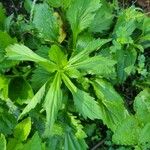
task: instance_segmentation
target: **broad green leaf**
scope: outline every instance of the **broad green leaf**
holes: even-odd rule
[[[8,95],[9,97],[12,101],[16,101],[20,104],[22,105],[23,103],[27,103],[29,99],[31,99],[32,98],[34,94],[33,95],[33,91],[30,85],[24,78],[20,76],[21,77],[16,77],[10,80],[9,85]]]
[[[111,39],[95,39],[93,40],[86,45],[83,50],[73,57],[71,59],[70,57],[69,64],[72,64],[82,61],[89,56],[89,54],[96,50],[97,50],[102,46],[107,43],[111,41]]]
[[[84,140],[85,139],[80,139],[76,138],[74,134],[71,132],[70,133],[66,133],[65,135],[65,139],[64,148],[66,150],[86,150],[87,148],[87,146]]]
[[[20,141],[25,141],[27,138],[30,132],[31,128],[31,118],[27,118],[25,119],[19,123],[17,125],[14,130],[14,137]]]
[[[136,63],[137,54],[136,50],[132,47],[131,47],[127,49],[121,49],[116,52],[115,56],[117,63],[117,75],[118,81],[119,83],[123,83],[126,79],[132,72],[134,69],[135,61]]]
[[[134,7],[130,7],[126,9],[125,9],[122,11],[120,13],[118,17],[118,19],[114,29],[114,33],[115,32],[121,27],[125,27],[127,29],[126,32],[128,35],[131,35],[135,29],[136,28],[137,18],[138,20],[141,16],[142,19],[142,15],[137,11],[136,10]]]
[[[56,45],[52,45],[50,50],[49,51],[49,56],[50,60],[56,63],[57,65],[58,66],[60,67],[57,69],[62,69],[66,64],[67,66],[67,58],[61,49]]]
[[[38,36],[47,41],[52,41],[50,42],[56,41],[57,43],[59,34],[59,28],[57,20],[55,16],[54,15],[54,11],[45,3],[41,4],[36,4],[35,7],[33,19],[33,23],[38,31]]]
[[[145,89],[138,94],[135,98],[134,103],[134,109],[136,113],[137,118],[145,124],[150,122],[150,89],[146,88],[148,89]]]
[[[138,123],[138,121],[135,117],[131,116],[129,117],[125,120],[124,121],[124,122],[120,124],[114,133],[114,134],[112,138],[112,139],[115,144],[122,145],[137,145],[138,143],[139,138],[139,134],[141,131],[140,127]]]
[[[107,30],[109,30],[111,25],[113,22],[114,15],[113,14],[113,10],[110,4],[110,3],[107,2],[107,0],[101,0],[101,3],[102,5],[98,10],[95,16],[94,20],[91,24],[90,29],[90,31],[97,33],[98,32],[102,33]]]
[[[140,135],[139,136],[139,143],[144,145],[149,142],[150,142],[150,123],[147,123],[141,131]]]
[[[28,104],[23,110],[19,117],[20,118],[21,118],[26,114],[30,112],[31,110],[35,108],[38,103],[40,103],[45,93],[45,83],[34,96]]]
[[[76,108],[78,112],[82,114],[84,118],[88,118],[87,117],[91,119],[92,120],[96,119],[100,119],[101,117],[101,113],[100,108],[97,101],[87,93],[79,89],[77,89],[77,91],[71,94],[73,94],[74,103]]]
[[[24,146],[22,142],[17,139],[13,138],[9,138],[7,146],[7,150],[22,150],[23,146]]]
[[[24,143],[24,147],[20,150],[46,150],[42,148],[42,143],[41,139],[38,134],[37,132],[36,132],[29,141],[25,144]]]
[[[13,45],[11,45],[6,48],[6,53],[7,51],[6,55],[7,55],[9,59],[13,60],[26,61],[32,61],[38,63],[47,70],[51,72],[55,71],[56,68],[55,67],[57,66],[53,65],[55,64],[46,59],[42,57],[41,57],[35,53],[27,47],[23,45],[15,44]]]
[[[93,20],[95,16],[96,12],[100,7],[101,5],[99,0],[76,0],[72,2],[67,12],[67,16],[69,23],[70,23],[73,34],[73,40],[74,46],[75,46],[78,34],[82,32],[84,30],[89,27],[89,26]]]
[[[51,134],[52,133],[52,129],[56,119],[57,119],[57,115],[60,108],[61,108],[62,100],[61,82],[61,78],[60,73],[56,73],[56,74],[52,83],[50,86],[50,87],[46,95],[44,104],[44,108],[46,111],[46,123],[45,136],[47,136]]]
[[[83,50],[85,47],[86,49],[86,47],[89,43],[90,42],[94,40],[94,36],[93,38],[92,34],[87,33],[83,33],[85,34],[80,34],[82,35],[78,36],[77,44],[76,42],[76,48],[74,49],[73,56],[77,54]]]
[[[97,74],[107,76],[105,75],[110,75],[113,71],[114,73],[114,66],[116,62],[113,60],[109,58],[101,56],[93,56],[95,57],[90,57],[78,63],[75,63],[73,66],[73,67],[79,69],[80,71],[80,69],[92,74]]]
[[[4,135],[2,133],[0,136],[0,149],[2,150],[6,150],[6,140]]]
[[[125,108],[123,100],[119,94],[118,94],[110,83],[102,79],[96,79],[96,80],[92,82],[92,84],[94,88],[96,94],[99,101],[100,113],[101,114],[100,116],[104,123],[105,124],[112,130],[115,131],[116,128],[118,124],[122,122],[127,116],[128,114],[126,108]]]

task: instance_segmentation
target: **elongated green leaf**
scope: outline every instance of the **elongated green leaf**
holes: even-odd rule
[[[138,120],[132,116],[128,117],[125,121],[124,119],[124,122],[120,124],[114,133],[113,137],[113,141],[115,144],[122,145],[137,145],[138,143],[139,134],[141,130],[138,123]]]
[[[61,85],[61,77],[59,73],[56,73],[56,74],[48,92],[46,96],[44,104],[44,108],[46,111],[46,123],[45,136],[50,135],[52,133],[52,129],[55,121],[57,119],[57,115],[62,103],[62,92],[60,87]]]
[[[2,150],[6,150],[6,140],[4,135],[2,133],[0,136],[0,149]]]
[[[69,63],[72,64],[79,62],[82,60],[82,61],[89,56],[90,53],[98,49],[105,44],[111,41],[111,39],[97,39],[95,40],[96,39],[93,40],[87,44],[83,50],[69,60]]]
[[[87,148],[87,146],[84,140],[82,139],[77,139],[73,133],[71,131],[70,133],[66,133],[65,137],[65,141],[64,148],[66,150],[86,150]]]
[[[54,64],[48,60],[42,57],[41,57],[35,53],[27,47],[23,45],[15,44],[13,45],[11,45],[6,48],[6,53],[7,51],[6,55],[7,55],[9,59],[13,60],[26,61],[32,61],[38,63],[43,67],[47,69],[47,70],[52,72],[56,70],[54,69],[56,69]]]
[[[99,104],[100,108],[101,119],[103,120],[104,124],[106,124],[110,129],[114,131],[119,123],[120,123],[125,119],[128,114],[127,111],[124,106],[123,101],[123,100],[119,94],[115,91],[111,84],[107,82],[104,80],[100,79],[96,79],[92,84],[96,93],[97,96],[99,100]]]
[[[25,141],[27,138],[30,132],[31,128],[31,118],[27,118],[25,119],[18,124],[17,125],[14,130],[14,137],[18,139],[20,141]]]
[[[89,58],[82,61],[78,63],[76,63],[72,66],[78,69],[84,70],[85,71],[89,73],[103,75],[108,75],[112,73],[113,71],[114,73],[114,66],[116,62],[113,60],[106,57],[100,56],[97,56],[93,57],[89,57]]]
[[[24,60],[28,61],[41,62],[47,62],[47,60],[41,57],[35,53],[27,47],[21,44],[22,45],[18,44],[13,44],[15,45],[11,45],[6,48],[7,56],[11,59],[15,60],[19,60],[23,61]]]
[[[44,84],[35,95],[28,104],[23,110],[19,117],[20,118],[21,118],[26,114],[30,112],[31,110],[35,108],[38,103],[40,103],[45,93],[45,84]]]
[[[134,103],[134,109],[136,113],[136,115],[138,118],[139,119],[145,124],[150,122],[150,89],[145,89],[139,93],[136,97]]]
[[[98,0],[76,0],[72,2],[67,12],[67,17],[71,26],[71,28],[73,33],[73,37],[74,43],[75,45],[78,34],[84,30],[84,29],[88,28],[91,23],[93,20],[96,13],[96,12],[101,5],[100,6],[100,1]]]
[[[62,73],[62,78],[64,82],[67,87],[72,93],[77,92],[77,88],[68,77],[67,75],[63,74]]]
[[[39,34],[37,35],[43,39],[47,41],[58,41],[59,31],[58,23],[56,17],[54,15],[54,11],[45,3],[41,4],[36,4],[35,7],[33,19],[33,23],[37,29]]]
[[[65,84],[72,93],[74,101],[74,103],[76,107],[77,111],[83,115],[83,117],[87,118],[87,117],[91,119],[99,119],[101,116],[100,107],[99,107],[97,102],[95,101],[93,97],[92,97],[87,93],[77,88],[68,77],[64,74],[63,73],[62,78]]]

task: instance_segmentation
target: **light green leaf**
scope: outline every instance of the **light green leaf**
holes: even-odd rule
[[[135,98],[134,103],[134,109],[136,113],[137,118],[145,124],[150,122],[150,89],[145,89],[139,93]]]
[[[7,68],[8,68],[15,65],[17,63],[15,61],[7,60],[5,56],[5,48],[11,44],[13,44],[17,42],[18,41],[14,38],[11,38],[9,34],[6,32],[0,31],[0,72],[1,72]]]
[[[82,61],[89,56],[89,54],[96,50],[97,50],[102,46],[107,43],[111,41],[111,39],[95,39],[93,40],[86,45],[83,50],[78,53],[78,54],[71,58],[70,57],[69,64],[72,64]]]
[[[91,82],[94,88],[96,94],[99,100],[100,114],[101,114],[100,116],[104,123],[105,124],[112,130],[114,131],[119,123],[121,123],[128,115],[127,111],[124,105],[123,99],[121,97],[115,90],[112,86],[111,84],[106,81],[102,79],[96,79],[95,81]]]
[[[106,75],[104,76],[111,74],[113,71],[114,73],[114,66],[116,62],[113,60],[109,58],[101,56],[93,56],[95,57],[90,57],[78,63],[76,63],[72,66],[75,68],[83,70],[89,73],[93,74]]]
[[[58,65],[60,69],[64,67],[66,64],[67,66],[67,58],[61,49],[56,45],[52,45],[50,50],[49,51],[49,56],[50,60],[56,63],[57,65],[57,67]]]
[[[7,150],[22,150],[22,149],[24,145],[23,146],[22,142],[15,138],[9,138],[7,146]]]
[[[24,147],[20,150],[46,150],[42,148],[42,144],[41,139],[38,134],[37,132],[36,132],[29,141],[25,144],[24,143]]]
[[[70,66],[67,68],[63,70],[65,70],[65,74],[66,74],[71,78],[77,78],[81,77],[81,75],[79,71],[74,67],[70,67]]]
[[[35,53],[27,47],[23,45],[15,44],[13,45],[11,45],[6,48],[6,53],[7,51],[6,55],[7,55],[9,59],[13,60],[26,61],[32,61],[38,63],[43,67],[47,69],[47,70],[51,72],[55,71],[56,68],[54,67],[56,67],[55,64],[46,59],[42,57],[41,57]]]
[[[99,107],[97,102],[95,101],[93,97],[92,97],[87,93],[77,88],[68,77],[64,74],[62,74],[62,78],[65,84],[72,93],[74,101],[74,103],[76,107],[77,111],[83,115],[83,117],[87,118],[87,117],[93,120],[94,119],[99,119],[101,114],[100,113],[100,107]]]
[[[30,132],[31,128],[31,118],[27,118],[25,119],[18,124],[17,125],[14,130],[14,137],[18,139],[20,141],[25,141],[27,138]]]
[[[78,112],[82,114],[84,118],[88,118],[87,117],[91,119],[92,120],[96,119],[100,119],[101,117],[101,113],[100,108],[97,101],[95,101],[93,97],[92,97],[87,93],[79,89],[77,89],[77,91],[71,94],[73,94],[74,103],[76,108]]]
[[[9,79],[4,76],[0,75],[0,98],[3,99],[7,99],[8,97],[8,89]]]
[[[73,38],[74,44],[75,45],[77,38],[78,34],[82,32],[84,30],[89,27],[89,26],[93,20],[97,10],[99,9],[101,5],[100,6],[100,1],[98,0],[76,0],[72,2],[67,12],[67,16],[69,23],[70,23],[73,34]]]
[[[110,27],[113,22],[114,15],[113,14],[113,10],[110,4],[110,3],[107,2],[107,0],[101,0],[101,3],[102,5],[98,10],[93,21],[92,22],[91,26],[90,27],[90,31],[94,32],[98,32],[102,33],[110,28]]]
[[[146,143],[150,142],[150,123],[147,123],[141,131],[141,132],[139,136],[139,143],[145,145],[146,145]]]
[[[125,120],[124,121],[124,122],[120,124],[114,133],[113,137],[112,138],[112,139],[115,144],[122,145],[137,145],[138,143],[139,138],[139,134],[141,130],[139,126],[138,122],[135,117],[131,116],[129,117]]]
[[[2,150],[6,150],[6,140],[4,135],[2,133],[0,136],[0,149]]]
[[[52,133],[52,129],[56,119],[57,119],[57,115],[60,108],[61,108],[62,100],[62,92],[60,86],[61,88],[61,78],[60,73],[56,73],[56,74],[52,83],[50,86],[50,87],[46,95],[45,101],[44,104],[44,108],[46,111],[46,125],[45,134],[43,135],[47,136],[51,134]]]
[[[45,3],[41,4],[36,4],[35,7],[33,19],[33,23],[37,29],[39,34],[37,35],[43,39],[47,41],[58,41],[59,32],[59,28],[57,20],[55,16],[54,15],[54,11]]]
[[[77,92],[77,88],[68,77],[67,75],[63,73],[62,76],[62,78],[64,82],[67,87],[72,93]]]
[[[79,139],[83,139],[87,137],[86,133],[84,132],[83,127],[81,124],[80,119],[79,121],[77,117],[72,115],[73,114],[68,113],[70,114],[68,114],[71,120],[71,122],[73,126],[74,129],[75,127],[76,133],[75,131],[75,136]]]
[[[20,76],[21,77],[16,77],[10,80],[9,85],[8,95],[9,97],[12,101],[16,101],[20,104],[27,103],[28,100],[32,98],[34,94],[33,95],[33,91],[30,85],[24,78]]]
[[[35,108],[38,103],[40,103],[45,93],[45,83],[34,96],[28,104],[23,110],[19,117],[20,118],[21,118],[26,114],[30,112],[31,110]]]

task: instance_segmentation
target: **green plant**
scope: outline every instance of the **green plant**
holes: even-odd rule
[[[108,143],[111,137],[108,136],[103,149],[109,146],[121,145],[133,147],[138,150],[150,148],[149,131],[149,102],[150,98],[149,79],[149,58],[146,54],[148,50],[150,38],[150,19],[143,13],[133,6],[125,9],[120,9],[115,2],[111,3],[104,0],[55,0],[36,1],[25,0],[22,14],[17,14],[7,17],[5,9],[0,5],[0,80],[0,143],[2,150],[24,150],[29,149],[44,150],[49,149],[82,150],[87,149],[90,142],[85,140],[92,136],[97,125],[103,126],[106,125],[108,130],[112,131],[112,142]],[[130,97],[134,103],[134,108],[130,108],[126,105],[127,101],[120,88],[117,93],[117,88],[124,85],[131,77],[135,78],[133,82],[131,80],[128,86],[136,86],[136,98]],[[103,135],[99,136],[94,136],[93,139],[103,138]],[[87,129],[84,129],[84,124],[88,121]],[[135,115],[130,112],[135,110]],[[119,148],[124,150],[124,147]]]

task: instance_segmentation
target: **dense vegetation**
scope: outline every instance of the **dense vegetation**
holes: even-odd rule
[[[103,0],[23,0],[18,1],[12,0],[9,2],[1,1],[0,6],[0,150],[84,150],[89,149],[96,150],[146,150],[150,149],[150,53],[149,49],[150,45],[150,18],[139,8],[133,4],[123,5],[115,0],[111,1]]]

